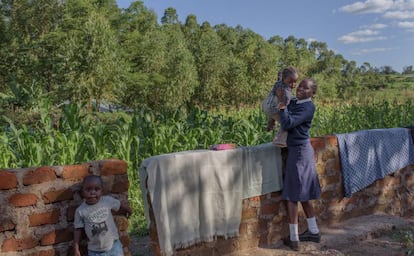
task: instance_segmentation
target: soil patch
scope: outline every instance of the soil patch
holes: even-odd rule
[[[294,252],[280,242],[268,247],[260,247],[221,256],[262,256],[303,255],[314,255],[343,256],[347,255],[356,256],[382,255],[393,256],[401,256],[405,255],[414,256],[414,215],[403,217],[381,214],[375,214],[355,218],[327,227],[321,227],[322,238],[320,243],[304,242],[301,243],[299,252]],[[153,256],[150,245],[150,239],[148,236],[142,237],[137,237],[131,236],[131,250],[133,256]]]

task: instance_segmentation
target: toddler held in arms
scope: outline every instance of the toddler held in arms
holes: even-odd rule
[[[290,67],[283,69],[280,80],[276,82],[272,90],[272,94],[276,96],[277,90],[283,96],[279,98],[284,100],[280,103],[282,103],[287,106],[290,102],[292,89],[296,87],[296,82],[298,79],[298,73],[295,67]],[[286,147],[287,131],[283,130],[279,125],[278,131],[273,140],[273,144],[279,147]],[[275,111],[268,114],[267,129],[269,132],[275,128],[276,123],[280,123],[279,120],[279,112],[277,108]],[[275,97],[276,99],[279,97]]]

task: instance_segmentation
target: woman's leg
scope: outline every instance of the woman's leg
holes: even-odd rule
[[[290,240],[293,241],[299,241],[298,224],[298,206],[297,202],[288,201],[287,203],[288,207],[289,222]]]
[[[298,206],[297,202],[287,201],[287,207],[289,222],[289,228],[290,236],[283,239],[284,244],[288,246],[292,249],[297,251],[298,249],[299,251],[299,244],[298,223]]]
[[[306,202],[301,202],[302,206],[303,209],[307,218],[307,222],[308,230],[303,233],[299,235],[300,241],[308,241],[319,242],[320,240],[319,228],[316,222],[316,218],[314,213],[314,209],[311,202],[309,201],[304,201]]]
[[[287,201],[287,202],[289,221],[290,224],[298,224],[298,206],[297,202]]]
[[[306,202],[301,202],[301,204],[307,218],[311,218],[315,216],[313,206],[311,202],[309,201],[304,201]]]

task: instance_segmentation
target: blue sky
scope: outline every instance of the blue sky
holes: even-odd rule
[[[188,14],[194,14],[199,24],[207,20],[212,26],[223,23],[232,27],[239,25],[246,29],[250,29],[268,39],[272,36],[279,35],[285,38],[290,35],[310,41],[315,40],[322,42],[326,42],[329,48],[349,61],[354,60],[359,67],[366,61],[374,67],[391,66],[395,71],[402,72],[404,66],[414,66],[414,0],[366,0],[362,1],[340,0],[207,0],[144,0],[144,5],[155,12],[160,20],[166,8],[171,7],[176,9],[179,19],[183,24]],[[122,8],[127,8],[133,0],[117,0],[118,6]]]

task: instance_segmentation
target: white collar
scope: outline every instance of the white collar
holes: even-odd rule
[[[300,104],[311,101],[313,100],[310,98],[305,98],[307,99],[297,100],[296,104]]]

